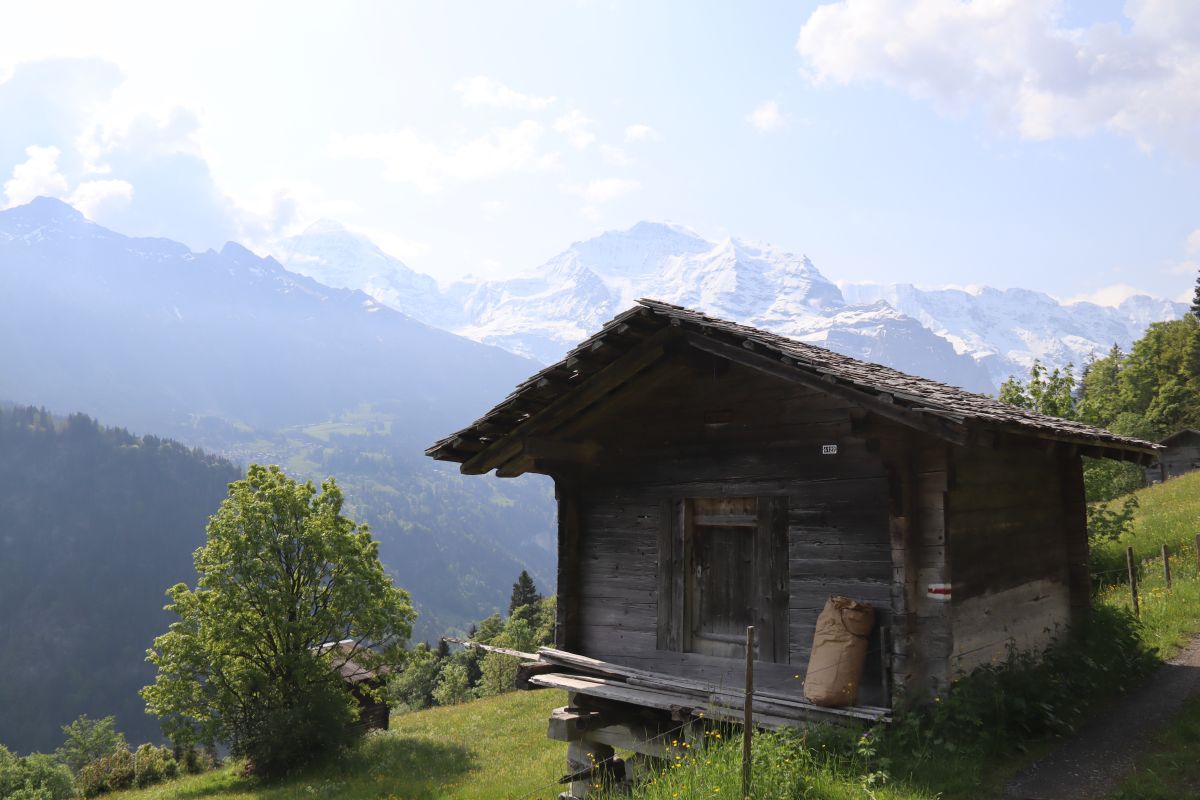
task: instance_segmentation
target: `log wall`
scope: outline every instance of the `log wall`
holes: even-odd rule
[[[1012,443],[996,449],[962,449],[955,452],[952,486],[948,494],[950,532],[950,564],[953,575],[951,671],[955,673],[966,672],[983,663],[1004,658],[1010,643],[1022,650],[1043,648],[1072,621],[1072,606],[1086,605],[1086,532],[1082,527],[1082,489],[1077,458],[1068,459],[1046,448]]]
[[[830,595],[841,594],[876,605],[882,628],[893,626],[894,579],[905,580],[902,562],[898,567],[892,533],[894,468],[888,464],[886,437],[901,438],[902,432],[844,400],[790,385],[743,368],[702,364],[659,373],[656,382],[662,388],[612,414],[577,426],[574,438],[602,446],[604,456],[574,475],[569,499],[566,480],[559,483],[560,508],[578,508],[578,540],[560,543],[560,554],[577,553],[577,564],[560,568],[562,575],[575,573],[574,585],[560,585],[560,619],[578,617],[575,651],[603,660],[709,680],[730,687],[742,684],[741,661],[682,652],[670,646],[670,632],[663,632],[658,602],[668,602],[670,554],[661,543],[669,540],[680,502],[689,497],[778,497],[786,515],[779,534],[787,538],[787,604],[775,626],[787,636],[776,662],[759,662],[755,681],[762,687],[799,695],[817,615]],[[872,636],[861,702],[885,703],[880,638]],[[922,557],[920,564],[941,555],[940,540]],[[837,455],[822,455],[822,445],[837,444]],[[913,479],[914,492],[923,491],[923,479]],[[683,384],[687,391],[671,392],[667,387]]]

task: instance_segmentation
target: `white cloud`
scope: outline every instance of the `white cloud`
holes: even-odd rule
[[[1162,144],[1200,156],[1200,4],[1192,0],[1129,0],[1124,7],[1127,24],[1105,22],[1072,28],[1064,25],[1060,0],[842,0],[816,8],[800,31],[797,47],[816,81],[845,84],[864,81],[883,82],[955,112],[981,105],[995,122],[1033,140],[1085,135],[1104,129],[1132,137],[1145,149]]]
[[[626,127],[625,132],[625,142],[654,141],[661,140],[661,136],[655,129],[648,125],[644,124],[633,124]]]
[[[334,135],[330,147],[331,156],[337,157],[380,161],[384,166],[386,176],[392,180],[413,185],[426,192],[439,191],[447,181],[465,183],[491,179],[507,173],[546,168],[555,164],[554,154],[542,154],[539,148],[544,132],[543,126],[535,121],[527,120],[512,127],[499,127],[480,137],[446,147],[424,139],[411,129],[372,134]]]
[[[593,122],[577,109],[573,109],[555,120],[554,127],[556,131],[565,135],[572,146],[579,150],[585,149],[596,140],[596,136],[588,130]]]
[[[622,148],[605,144],[601,144],[599,148],[602,158],[606,163],[612,166],[623,167],[632,165],[633,161]]]
[[[1187,252],[1193,255],[1200,254],[1200,228],[1197,228],[1190,233],[1186,240],[1186,244]]]
[[[1113,307],[1119,306],[1121,302],[1133,296],[1142,295],[1154,296],[1151,292],[1123,283],[1102,287],[1091,292],[1068,298],[1065,302],[1069,304],[1081,302],[1089,302],[1097,305]]]
[[[133,196],[133,187],[129,182],[119,179],[88,180],[77,186],[68,199],[69,203],[89,218],[94,219],[100,214],[129,204]]]
[[[487,106],[532,111],[543,110],[555,102],[556,97],[542,97],[525,94],[515,90],[488,76],[475,76],[456,83],[455,89],[461,96],[464,105],[473,106]]]
[[[62,197],[69,191],[68,179],[59,171],[58,160],[61,155],[60,148],[53,146],[34,146],[25,148],[26,161],[15,166],[11,177],[4,185],[4,193],[8,207],[26,204],[38,196]]]
[[[571,185],[563,188],[567,192],[581,197],[589,204],[602,204],[634,191],[640,188],[640,182],[635,180],[620,178],[606,178],[593,180],[583,185]]]
[[[757,129],[763,131],[770,131],[780,129],[784,124],[784,118],[776,101],[770,100],[761,103],[747,116],[747,120]]]

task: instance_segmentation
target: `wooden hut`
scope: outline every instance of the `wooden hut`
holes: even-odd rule
[[[358,709],[358,719],[349,726],[356,733],[365,733],[371,730],[388,730],[391,708],[381,694],[389,670],[387,666],[370,667],[364,666],[362,657],[356,658],[358,653],[366,653],[355,640],[346,640],[322,646],[322,650],[333,651],[330,664],[338,673],[356,702]]]
[[[1183,429],[1160,441],[1163,448],[1156,463],[1145,469],[1147,483],[1161,482],[1200,468],[1200,431],[1193,429]]]
[[[532,683],[570,690],[573,707],[557,712],[550,734],[596,750],[611,743],[648,753],[662,750],[654,732],[689,714],[740,718],[745,627],[755,625],[755,722],[782,725],[830,715],[885,719],[896,692],[937,693],[958,673],[1003,655],[1011,642],[1022,649],[1043,647],[1090,603],[1081,455],[1149,462],[1157,446],[1071,421],[1043,416],[952,387],[662,302],[642,300],[556,363],[533,376],[475,423],[428,448],[428,456],[461,464],[463,474],[547,474],[554,479],[558,508],[557,648],[545,651]],[[818,612],[833,594],[869,603],[879,611],[856,708],[821,709],[803,701],[802,684]],[[645,709],[657,709],[662,719],[649,723]]]

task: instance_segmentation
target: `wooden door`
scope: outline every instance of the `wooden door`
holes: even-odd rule
[[[755,599],[756,595],[755,550],[759,523],[757,498],[746,498],[703,498],[692,500],[690,540],[691,546],[691,568],[686,595],[687,616],[690,623],[689,637],[690,651],[719,657],[745,658],[745,627],[755,624]]]

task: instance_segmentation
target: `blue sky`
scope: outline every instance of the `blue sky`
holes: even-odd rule
[[[39,3],[0,12],[0,206],[43,193],[71,200],[99,222],[126,233],[170,236],[201,250],[236,239],[265,252],[271,241],[326,216],[366,233],[412,266],[446,281],[466,273],[501,276],[533,268],[574,241],[645,219],[674,221],[708,236],[758,239],[808,255],[831,280],[1035,287],[1061,297],[1121,298],[1132,287],[1163,296],[1189,296],[1200,256],[1200,4],[1190,0],[1073,3],[1048,0],[844,0],[831,3],[604,2],[308,3]]]

